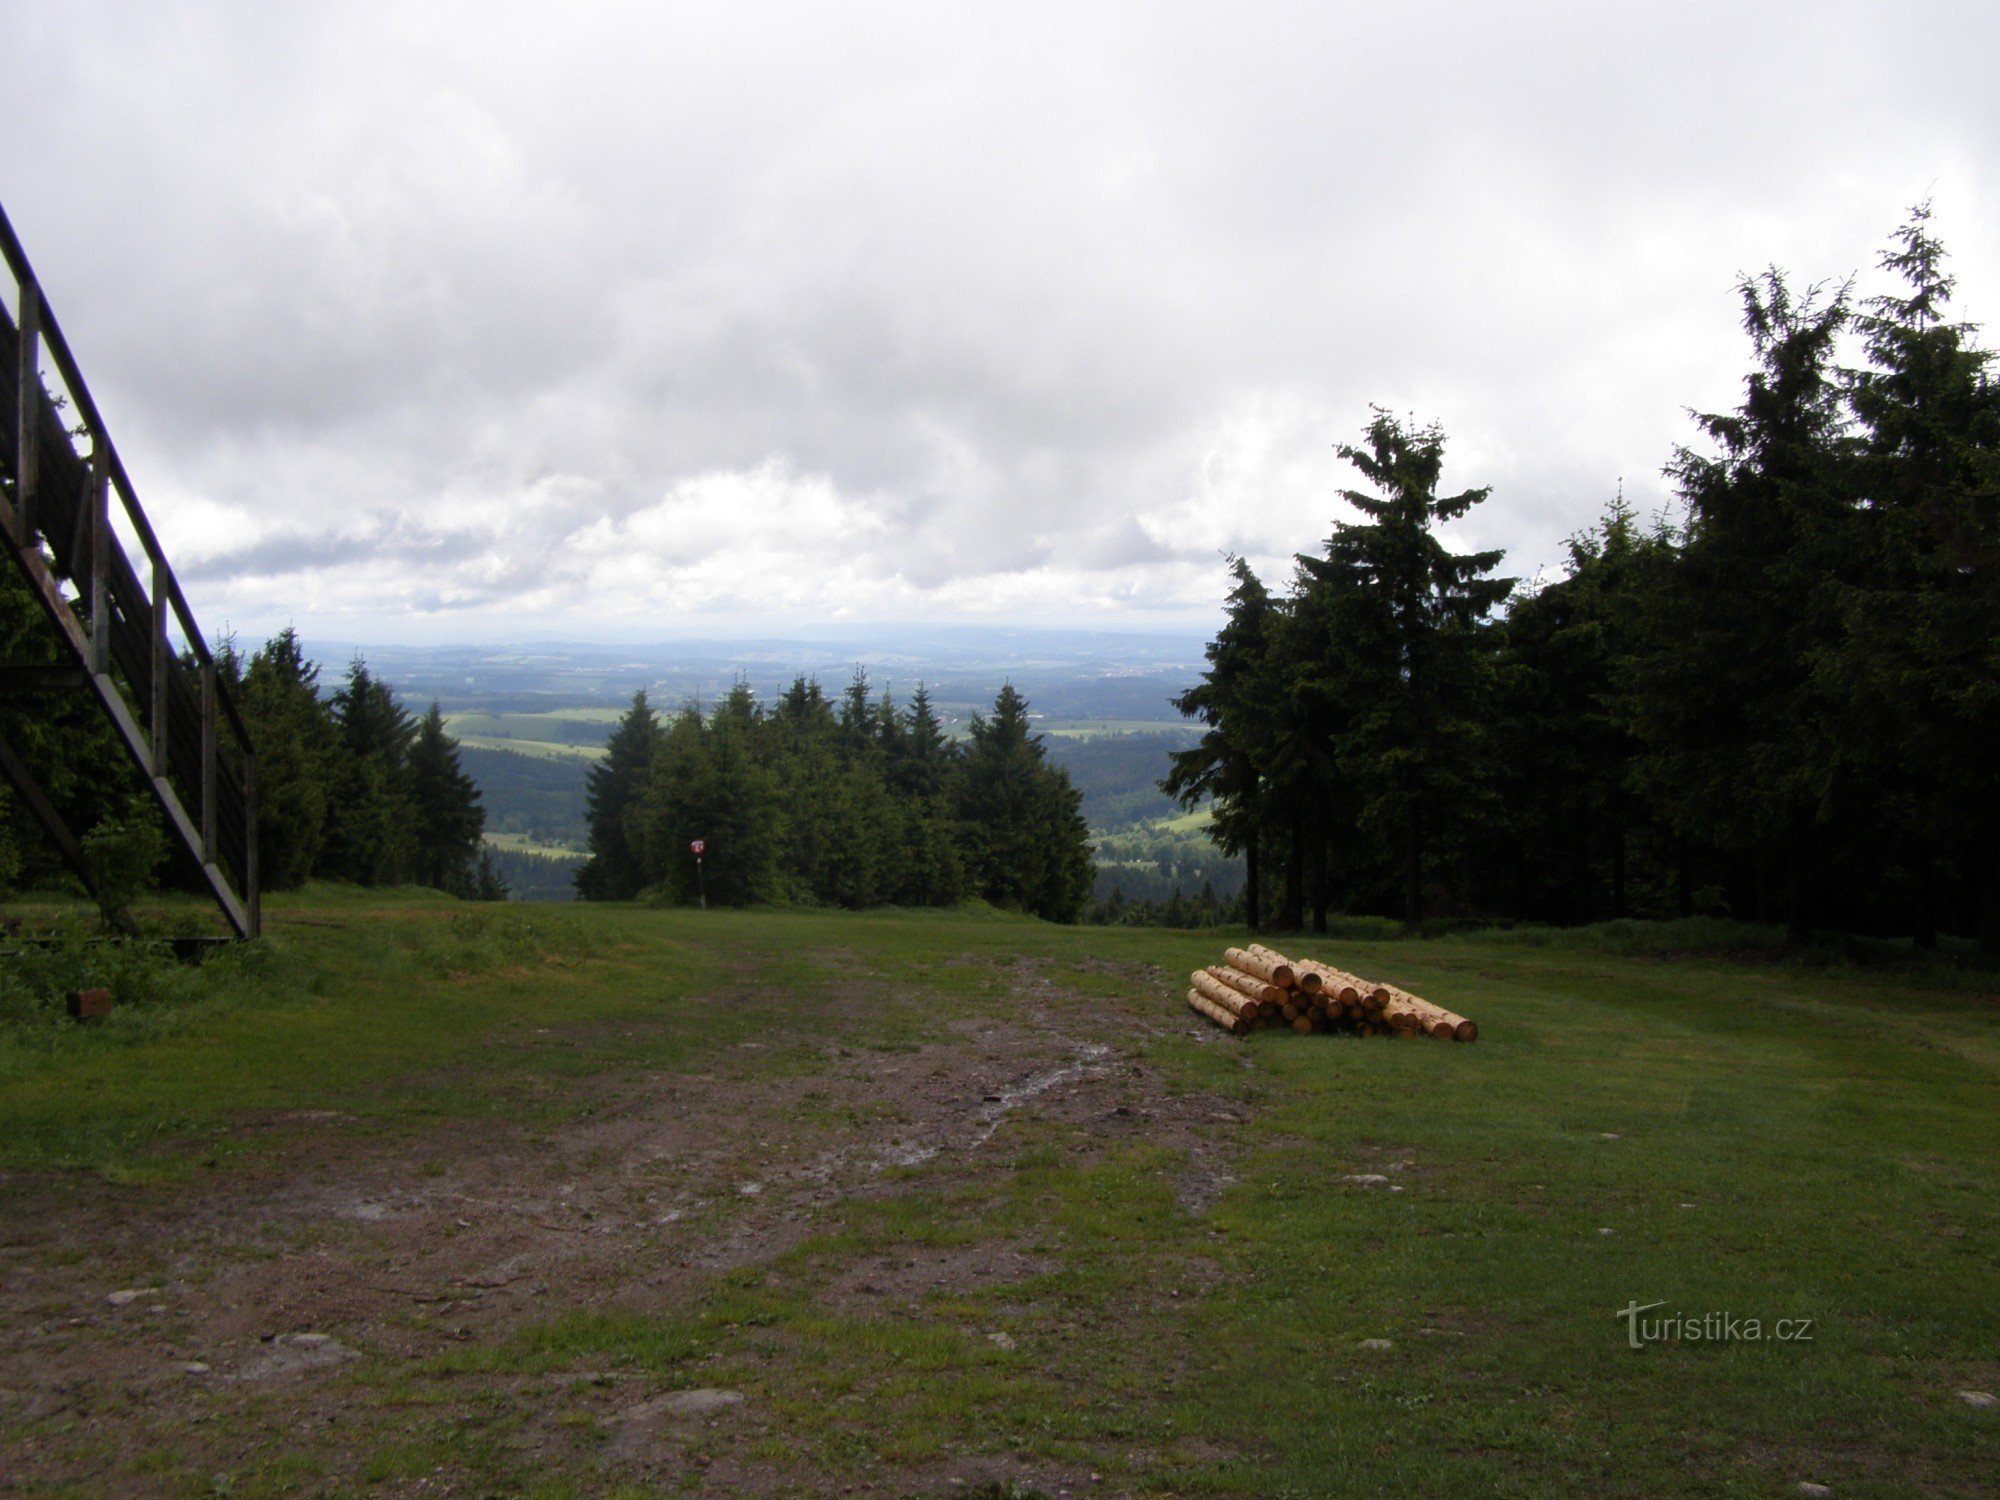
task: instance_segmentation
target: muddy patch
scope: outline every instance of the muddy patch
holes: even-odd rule
[[[1035,1253],[1013,1244],[985,1242],[953,1247],[910,1247],[907,1254],[866,1256],[842,1268],[821,1295],[834,1310],[867,1314],[916,1305],[931,1295],[1010,1287],[1057,1271],[1061,1263],[1055,1256]]]
[[[828,1040],[810,1071],[769,1076],[777,1044],[710,1053],[699,1072],[551,1076],[589,1109],[554,1130],[489,1119],[442,1123],[411,1140],[363,1131],[334,1111],[276,1111],[240,1122],[258,1147],[229,1170],[174,1187],[137,1188],[59,1175],[0,1178],[0,1327],[0,1436],[27,1434],[10,1462],[10,1482],[31,1487],[102,1483],[106,1457],[165,1445],[220,1473],[250,1434],[306,1433],[324,1491],[358,1486],[368,1445],[345,1446],[346,1414],[370,1403],[362,1385],[419,1373],[456,1348],[487,1346],[567,1314],[693,1306],[719,1273],[767,1263],[836,1221],[842,1200],[998,1183],[1037,1122],[1063,1125],[1088,1149],[1146,1141],[1185,1152],[1174,1195],[1185,1213],[1205,1213],[1233,1180],[1231,1140],[1244,1108],[1209,1096],[1172,1096],[1133,1045],[1182,1030],[1179,1019],[1067,994],[1044,962],[1007,963],[1012,1000],[997,1013],[940,1018],[928,1042],[885,1050]],[[651,1392],[634,1372],[586,1368],[532,1381],[505,1398],[526,1416],[523,1462],[597,1463],[692,1476],[723,1492],[785,1493],[798,1476],[742,1444],[772,1441],[772,1403],[738,1390]],[[940,1296],[1020,1287],[1062,1269],[1057,1253],[998,1238],[872,1254],[834,1265],[812,1292],[835,1315],[890,1318]],[[970,1459],[885,1472],[875,1491],[949,1493],[949,1480],[1089,1488],[1089,1471]],[[823,1004],[843,1014],[866,1015],[867,991],[833,986]],[[428,1392],[440,1412],[485,1410],[447,1384]],[[562,1426],[545,1412],[551,1396],[577,1404],[588,1420]],[[543,1044],[570,1046],[556,1027]]]

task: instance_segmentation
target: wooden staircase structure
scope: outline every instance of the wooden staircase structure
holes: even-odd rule
[[[0,208],[0,252],[17,290],[14,316],[0,304],[0,527],[7,556],[25,579],[62,646],[63,666],[0,663],[0,699],[63,692],[87,694],[99,704],[182,848],[191,856],[235,934],[248,939],[260,932],[255,756],[243,723],[11,224]],[[1,771],[88,887],[93,879],[81,845],[39,786],[32,766],[0,737]],[[42,365],[46,354],[67,401],[50,396]],[[146,578],[134,569],[121,530],[143,555]]]

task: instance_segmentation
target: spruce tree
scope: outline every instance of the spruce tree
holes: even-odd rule
[[[1755,362],[1738,409],[1696,417],[1717,451],[1709,455],[1681,447],[1669,467],[1688,509],[1684,546],[1642,672],[1639,728],[1649,747],[1638,771],[1662,813],[1685,838],[1717,846],[1735,861],[1739,914],[1765,916],[1773,886],[1783,886],[1783,912],[1793,937],[1805,935],[1814,920],[1822,826],[1835,803],[1841,754],[1828,691],[1814,679],[1815,654],[1840,633],[1835,567],[1854,537],[1843,401],[1834,359],[1836,341],[1849,318],[1846,287],[1825,298],[1817,287],[1797,296],[1774,269],[1738,285]]]
[[[434,700],[418,726],[407,756],[404,779],[413,816],[411,831],[414,843],[413,876],[418,883],[466,896],[475,894],[477,883],[476,862],[481,849],[485,818],[477,785],[461,768],[457,741],[446,732],[440,705]]]
[[[1080,797],[1061,768],[1048,764],[1040,739],[1028,732],[1028,704],[1009,682],[996,698],[992,717],[975,716],[969,725],[970,743],[957,768],[955,808],[964,832],[969,883],[976,892],[995,904],[1061,922],[1074,922],[1090,892],[1094,874],[1088,830],[1080,813]]]
[[[1344,490],[1340,493],[1366,520],[1336,523],[1323,558],[1300,558],[1305,587],[1322,598],[1329,658],[1315,664],[1314,691],[1344,722],[1343,755],[1356,789],[1360,826],[1399,859],[1404,920],[1422,921],[1437,854],[1450,850],[1469,821],[1491,805],[1486,729],[1494,683],[1492,612],[1510,593],[1514,580],[1491,576],[1503,552],[1454,553],[1435,532],[1489,496],[1487,487],[1438,496],[1445,440],[1437,425],[1410,428],[1378,408],[1361,447],[1344,444],[1337,449],[1374,487],[1374,491]]]
[[[630,900],[646,884],[640,858],[628,835],[628,816],[645,789],[662,731],[641,689],[607,740],[604,757],[585,774],[590,859],[574,876],[578,896],[590,900]]]
[[[269,890],[295,887],[315,875],[328,832],[330,784],[338,751],[333,720],[318,691],[319,667],[306,657],[295,630],[288,626],[251,656],[242,677],[238,698],[257,758],[259,803],[258,824],[261,880]]]
[[[347,678],[331,697],[336,752],[328,779],[328,819],[320,863],[328,876],[366,886],[407,879],[415,863],[411,805],[403,773],[415,726],[386,683],[375,679],[359,655],[351,661]]]
[[[1875,749],[1874,795],[1900,810],[1899,863],[1909,869],[1911,927],[1920,945],[1936,945],[1945,879],[1955,864],[1977,907],[1969,922],[1989,948],[2000,948],[2000,773],[1994,770],[2000,733],[2000,457],[2000,392],[1991,375],[1992,354],[1975,346],[1976,328],[1948,317],[1955,284],[1923,203],[1915,207],[1879,263],[1902,281],[1902,294],[1871,297],[1858,319],[1870,366],[1850,377],[1850,400],[1865,433],[1859,473],[1861,543],[1841,601],[1845,638],[1839,650],[1822,652],[1819,664],[1847,716],[1847,741]]]
[[[645,792],[629,814],[628,833],[639,851],[648,886],[677,904],[694,905],[702,892],[713,905],[747,905],[772,900],[782,894],[779,857],[784,830],[778,782],[760,761],[754,739],[757,716],[725,703],[709,724],[691,704],[669,726],[654,755]],[[699,872],[690,845],[697,839],[706,844]]]
[[[783,830],[780,867],[788,895],[800,900],[831,901],[847,879],[848,865],[842,843],[853,836],[843,751],[843,733],[818,681],[798,676],[773,709],[769,729]]]
[[[1621,496],[1593,529],[1569,538],[1566,576],[1514,602],[1505,622],[1501,710],[1495,730],[1502,808],[1485,877],[1493,889],[1508,893],[1507,909],[1516,916],[1567,922],[1626,916],[1632,903],[1635,845],[1647,843],[1654,826],[1631,786],[1633,767],[1643,747],[1634,733],[1633,670],[1645,638],[1652,602],[1675,558],[1672,537],[1663,529],[1643,530]]]
[[[896,798],[901,818],[901,885],[892,898],[905,905],[933,906],[950,905],[960,900],[964,887],[964,873],[948,793],[956,755],[932,706],[926,687],[921,682],[913,693],[908,713],[902,717],[888,764],[889,787]]]
[[[1158,785],[1184,807],[1212,804],[1211,836],[1223,853],[1245,857],[1247,925],[1259,927],[1262,865],[1260,832],[1266,816],[1262,762],[1273,733],[1272,696],[1277,684],[1272,646],[1278,605],[1245,559],[1231,556],[1228,563],[1235,582],[1228,596],[1226,624],[1205,650],[1209,666],[1201,681],[1172,700],[1177,711],[1208,726],[1196,746],[1170,755],[1168,774]]]

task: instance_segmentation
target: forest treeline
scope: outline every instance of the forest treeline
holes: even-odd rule
[[[948,739],[921,685],[905,709],[874,695],[860,673],[835,705],[812,679],[800,678],[768,708],[741,682],[709,714],[690,703],[663,724],[640,692],[586,779],[591,859],[577,875],[577,892],[586,899],[627,899],[646,894],[681,904],[798,901],[858,908],[877,905],[943,906],[971,897],[1058,921],[1074,921],[1091,889],[1094,866],[1078,793],[1029,729],[1027,702],[1009,685],[1001,688],[991,714],[974,716],[963,744]]]
[[[306,658],[296,634],[287,628],[246,658],[229,640],[216,653],[217,672],[248,727],[257,758],[259,859],[265,889],[286,889],[316,878],[370,885],[414,883],[480,899],[500,899],[508,892],[484,850],[481,794],[464,769],[437,703],[416,717],[357,655],[336,687],[322,692],[317,664]],[[82,831],[154,828],[160,819],[96,706],[77,694],[60,694],[0,706],[0,736],[22,749],[41,777],[44,790],[70,827]],[[0,888],[58,878],[64,869],[16,799],[0,789]],[[0,647],[9,661],[54,664],[56,645],[26,587],[9,567],[0,578]],[[167,879],[194,883],[184,855],[160,845]]]
[[[1275,592],[1241,558],[1204,678],[1178,701],[1207,731],[1197,748],[1175,755],[1162,787],[1192,806],[1212,796],[1216,841],[1245,858],[1250,922],[1323,929],[1330,909],[1426,918],[1476,915],[1560,922],[1702,913],[1911,936],[1926,946],[1950,932],[2000,944],[2000,394],[1973,328],[1949,316],[1953,283],[1921,206],[1881,258],[1897,290],[1857,303],[1848,285],[1797,291],[1777,269],[1739,284],[1752,364],[1737,408],[1696,418],[1705,446],[1677,449],[1668,468],[1685,513],[1644,524],[1621,501],[1572,542],[1562,578],[1524,591],[1499,574],[1502,552],[1453,553],[1437,530],[1486,498],[1486,489],[1438,495],[1444,434],[1378,411],[1360,444],[1340,447],[1369,487],[1342,493],[1357,512]]]
[[[437,702],[416,718],[357,654],[338,686],[322,694],[318,666],[305,657],[295,633],[287,628],[243,662],[231,648],[220,659],[256,747],[259,770],[259,845],[265,886],[281,890],[315,877],[366,885],[414,883],[477,899],[502,899],[507,893],[483,844],[485,816],[478,787],[462,767],[458,743],[446,730]]]

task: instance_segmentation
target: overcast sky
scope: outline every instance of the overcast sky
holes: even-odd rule
[[[1930,195],[1970,319],[2000,310],[2000,8],[1989,4],[966,4],[244,3],[0,0],[0,192],[195,605],[209,627],[378,641],[656,638],[890,620],[1210,627],[1236,550],[1282,584],[1293,553],[1318,547],[1353,476],[1335,453],[1380,404],[1446,429],[1449,486],[1493,485],[1456,541],[1510,549],[1510,573],[1550,567],[1617,489],[1649,511],[1671,499],[1659,468],[1693,433],[1685,408],[1731,405],[1747,366],[1734,281],[1774,262],[1802,282],[1865,273],[1912,202]]]

